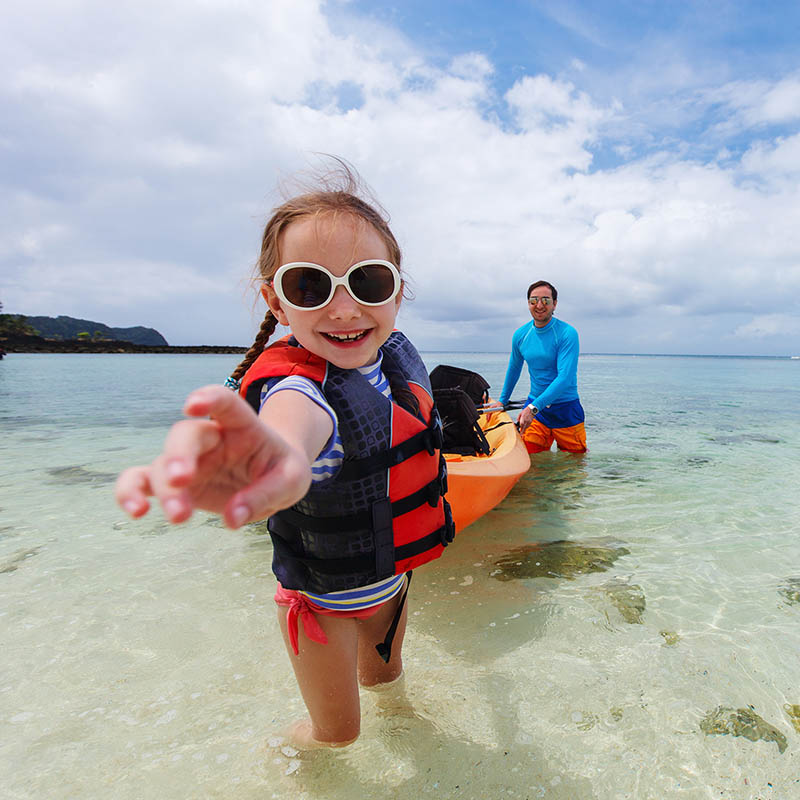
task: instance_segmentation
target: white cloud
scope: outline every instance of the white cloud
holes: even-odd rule
[[[506,93],[506,99],[515,112],[520,125],[527,129],[557,130],[564,132],[574,130],[586,143],[592,139],[596,126],[608,116],[608,112],[596,106],[586,94],[577,90],[571,83],[555,80],[546,75],[525,76]]]
[[[741,81],[733,81],[722,86],[704,92],[705,97],[711,102],[723,102],[736,112],[741,124],[748,126],[759,126],[800,121],[800,75],[788,75],[774,82],[763,80]]]
[[[800,175],[800,133],[785,138],[780,137],[773,142],[758,142],[743,156],[741,165],[743,172],[771,184],[776,188],[796,189]]]
[[[734,335],[743,339],[759,338],[782,336],[789,336],[794,337],[800,335],[800,315],[778,314],[756,315],[747,323],[736,328]]]
[[[512,329],[527,319],[523,292],[532,279],[549,278],[560,289],[559,313],[580,327],[584,349],[621,351],[689,348],[702,323],[704,342],[759,348],[767,337],[749,318],[765,307],[780,320],[786,337],[798,337],[795,297],[800,289],[800,133],[767,137],[761,123],[796,120],[798,78],[724,84],[703,93],[696,107],[667,95],[653,119],[701,117],[712,101],[728,109],[722,127],[740,136],[758,125],[760,139],[704,162],[687,157],[670,142],[656,148],[660,128],[649,129],[636,109],[598,100],[577,84],[546,74],[524,75],[502,94],[491,62],[483,53],[465,52],[440,68],[393,29],[353,17],[334,27],[325,15],[341,9],[309,1],[254,2],[120,6],[120,20],[100,3],[44,4],[35,17],[18,14],[0,37],[0,92],[8,108],[1,158],[8,168],[1,189],[8,212],[0,221],[0,265],[5,310],[33,314],[97,314],[99,322],[153,325],[175,343],[209,340],[246,343],[256,325],[241,294],[279,178],[304,166],[313,152],[331,152],[352,160],[391,214],[417,298],[402,309],[401,322],[427,348],[505,349]],[[603,168],[596,154],[603,150],[625,153],[621,164]],[[69,47],[54,33],[59,27],[71,34]],[[640,134],[648,156],[637,155]]]

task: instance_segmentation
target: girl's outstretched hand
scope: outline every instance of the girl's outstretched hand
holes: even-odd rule
[[[184,522],[196,508],[220,513],[228,527],[237,528],[248,522],[264,518],[299,501],[307,492],[311,482],[310,460],[301,442],[294,443],[263,422],[240,396],[221,386],[208,386],[190,393],[183,410],[187,416],[201,418],[180,421],[172,427],[166,439],[163,451],[150,465],[128,468],[118,478],[115,491],[117,503],[134,518],[144,515],[150,508],[149,496],[158,499],[168,520],[173,523]]]

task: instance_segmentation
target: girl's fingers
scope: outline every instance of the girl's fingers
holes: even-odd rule
[[[220,386],[208,386],[190,393],[183,410],[189,416],[211,418],[183,420],[172,426],[165,441],[162,453],[150,466],[130,468],[120,475],[115,492],[117,501],[131,516],[140,517],[150,509],[149,497],[157,497],[168,520],[173,523],[182,522],[189,518],[196,507],[220,510],[219,488],[211,476],[220,470],[241,473],[247,464],[259,472],[269,458],[265,445],[266,429],[248,404],[229,390]],[[253,518],[258,509],[266,502],[262,492],[252,501],[248,498],[236,503],[234,497],[228,501],[225,517],[229,527],[238,527]]]
[[[118,504],[132,517],[137,518],[145,514],[150,509],[150,504],[147,498],[153,495],[150,479],[150,467],[140,466],[126,469],[118,478],[115,487],[115,498]]]
[[[168,521],[172,523],[184,522],[192,515],[195,505],[188,488],[175,483],[189,484],[194,477],[196,465],[196,453],[189,454],[186,443],[178,435],[175,447],[183,445],[179,455],[169,458],[166,451],[154,461],[150,468],[149,479],[152,496],[157,498]],[[187,441],[191,443],[195,439],[190,435]]]
[[[153,487],[158,484],[159,463],[155,461],[154,465],[129,468],[119,475],[115,488],[115,497],[118,504],[133,518],[139,518],[148,512],[151,506],[148,497],[157,496],[168,519],[172,522],[182,522],[190,517],[193,509],[186,491],[170,489],[159,492]]]
[[[175,492],[159,498],[165,517],[172,523],[180,523],[185,521],[190,518],[194,510],[194,504],[186,491]]]
[[[220,445],[224,433],[238,431],[249,426],[260,427],[257,416],[248,404],[228,389],[220,386],[208,386],[190,393],[184,406],[184,414],[195,417],[211,417],[205,420],[186,420],[176,423],[167,435],[161,460],[163,464],[159,477],[166,486],[175,488],[188,486],[196,474],[198,459]]]
[[[188,396],[183,409],[185,414],[195,417],[202,416],[208,416],[220,423],[225,428],[239,428],[254,424],[257,420],[257,415],[250,405],[237,394],[224,387],[216,385],[210,385],[194,391]]]
[[[189,484],[195,475],[199,458],[212,450],[220,444],[222,436],[218,423],[211,420],[184,420],[173,425],[166,438],[162,455],[157,460],[158,466],[154,478],[156,493],[160,496],[171,488],[183,487]]]
[[[250,485],[236,493],[226,504],[223,515],[226,526],[234,529],[254,520],[263,519],[280,510],[289,507],[304,497],[311,483],[311,471],[308,462],[298,452],[290,452],[272,469],[268,469]]]

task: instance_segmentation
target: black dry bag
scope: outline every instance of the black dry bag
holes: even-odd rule
[[[442,420],[443,434],[443,452],[464,455],[488,455],[492,449],[478,423],[480,415],[476,406],[487,402],[489,384],[477,373],[456,367],[439,365],[431,372],[430,377],[435,405]]]

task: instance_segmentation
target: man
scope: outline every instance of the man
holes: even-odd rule
[[[530,377],[530,389],[527,405],[519,415],[518,425],[529,454],[549,450],[555,439],[559,450],[581,453],[587,450],[583,411],[577,391],[577,367],[579,352],[578,334],[574,327],[553,317],[557,304],[557,289],[547,281],[537,281],[529,287],[527,295],[532,320],[513,333],[511,353],[504,383],[499,402],[506,405],[519,379],[523,362],[527,364]]]

